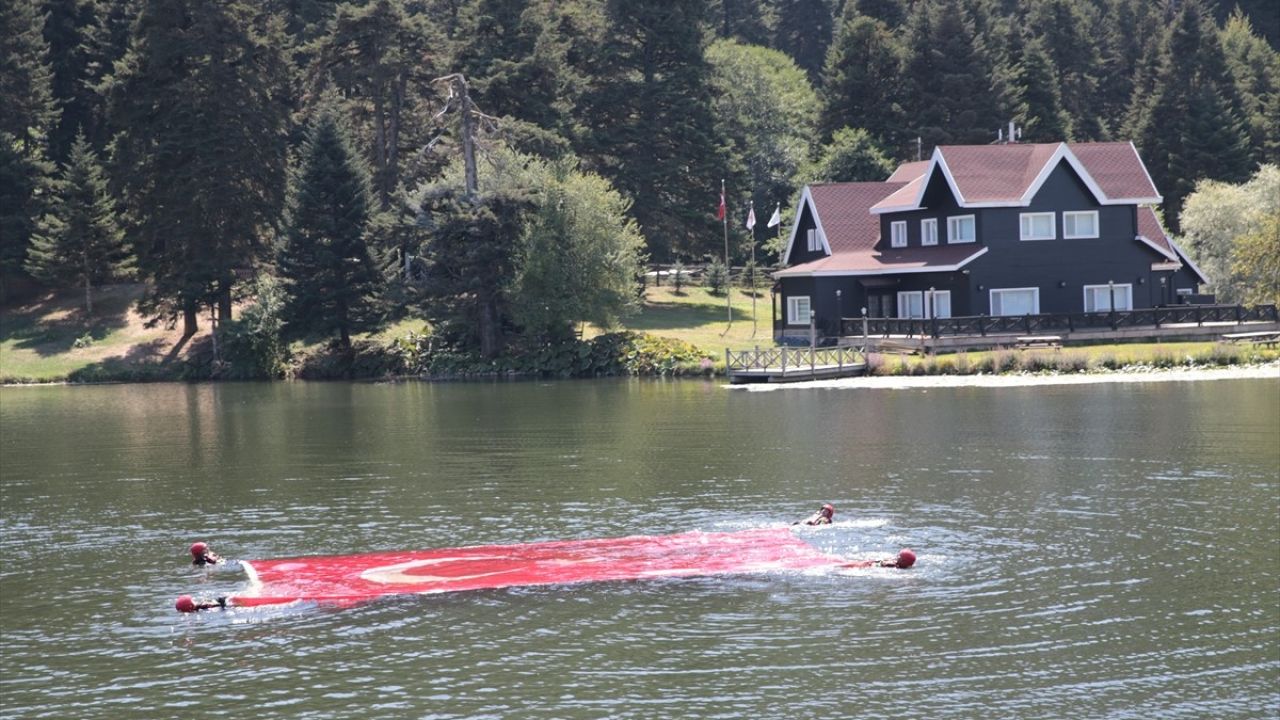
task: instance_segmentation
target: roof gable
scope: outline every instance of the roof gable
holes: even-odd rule
[[[800,227],[804,205],[809,207],[827,255],[873,248],[880,239],[880,219],[869,211],[871,207],[886,196],[900,190],[906,184],[895,182],[854,182],[809,185],[803,189],[800,201],[801,211],[797,212],[783,258],[789,259]]]
[[[919,183],[914,198],[907,192],[897,193],[872,207],[871,212],[879,214],[922,208],[923,189],[937,172],[943,175],[958,204],[964,208],[1027,206],[1053,171],[1064,162],[1070,165],[1100,205],[1135,204],[1156,204],[1162,201],[1132,143],[1055,143],[1051,144],[1025,144],[950,146],[937,147],[923,175],[911,181]],[[899,168],[893,176],[900,177],[915,173],[914,162]]]

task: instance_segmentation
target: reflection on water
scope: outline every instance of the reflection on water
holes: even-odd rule
[[[701,717],[1130,718],[1274,717],[1280,706],[1280,381],[1251,380],[1137,386],[736,393],[702,382],[594,382],[473,385],[242,384],[3,389],[0,403],[0,717],[214,717],[659,718]],[[921,558],[910,572],[879,569],[530,588],[390,599],[348,609],[305,606],[180,616],[171,609],[176,594],[225,595],[245,582],[234,566],[203,572],[186,565],[186,545],[197,538],[236,558],[764,527],[807,516],[823,500],[837,505],[836,525],[797,532],[822,550],[862,559],[913,546]]]

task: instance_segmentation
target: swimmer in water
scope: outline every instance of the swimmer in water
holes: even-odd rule
[[[216,564],[223,561],[221,557],[211,551],[206,543],[202,542],[195,542],[190,547],[190,552],[193,559],[192,564],[196,566],[201,566]]]
[[[179,612],[186,613],[191,613],[203,610],[215,608],[222,609],[227,609],[227,599],[224,597],[218,597],[213,602],[205,601],[198,602],[188,595],[182,595],[176,599],[175,607]]]
[[[895,558],[878,560],[874,564],[875,567],[888,567],[902,569],[907,569],[913,566],[916,561],[916,556],[912,550],[908,549],[902,549]]]
[[[801,524],[813,526],[818,525],[828,525],[832,523],[834,512],[834,507],[830,504],[825,504],[811,516],[803,521],[797,521],[792,525]]]

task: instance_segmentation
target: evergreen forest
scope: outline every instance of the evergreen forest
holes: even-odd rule
[[[731,264],[777,262],[777,229],[764,226],[776,207],[786,228],[798,191],[807,182],[885,179],[898,163],[927,157],[938,144],[990,143],[1013,121],[1025,142],[1132,140],[1165,198],[1162,217],[1173,233],[1198,184],[1241,185],[1280,160],[1280,9],[1274,0],[409,0],[7,0],[0,4],[0,294],[6,302],[50,289],[82,290],[90,314],[95,286],[129,279],[146,285],[140,304],[147,316],[194,333],[203,322],[232,325],[241,314],[260,319],[268,346],[281,336],[324,335],[349,351],[352,335],[408,313],[429,319],[441,343],[495,357],[515,338],[551,344],[586,322],[608,327],[637,306],[636,281],[646,262],[700,263],[729,251]],[[716,218],[724,180],[729,238]],[[761,222],[753,235],[744,225],[750,206]]]

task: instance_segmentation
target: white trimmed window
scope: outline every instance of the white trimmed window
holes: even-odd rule
[[[1020,222],[1021,228],[1020,239],[1024,241],[1033,240],[1051,240],[1056,238],[1056,231],[1055,214],[1051,212],[1043,213],[1020,213]]]
[[[787,298],[787,323],[790,325],[808,325],[810,321],[811,305],[809,296],[793,296]]]
[[[898,313],[898,318],[926,319],[931,317],[946,318],[951,317],[951,291],[901,291],[897,293]]]
[[[993,289],[989,291],[991,312],[991,316],[1013,316],[1039,313],[1039,288],[1027,288]]]
[[[937,219],[931,218],[921,220],[921,244],[924,246],[934,246],[938,244],[938,230]]]
[[[891,247],[896,248],[902,248],[907,246],[907,223],[904,221],[895,221],[890,223],[891,233]]]
[[[809,252],[817,251],[820,247],[820,242],[819,242],[816,229],[812,228],[807,230],[807,248]]]
[[[915,319],[924,317],[924,312],[923,293],[919,291],[901,291],[897,293],[897,317]]]
[[[976,224],[975,215],[967,215],[965,216],[956,216],[948,218],[948,244],[971,243],[976,242]]]
[[[1070,239],[1087,238],[1099,238],[1098,211],[1076,211],[1063,213],[1063,220],[1064,238]]]
[[[1117,284],[1113,285],[1084,285],[1084,312],[1108,312],[1112,310],[1123,311],[1132,309],[1132,284]]]

